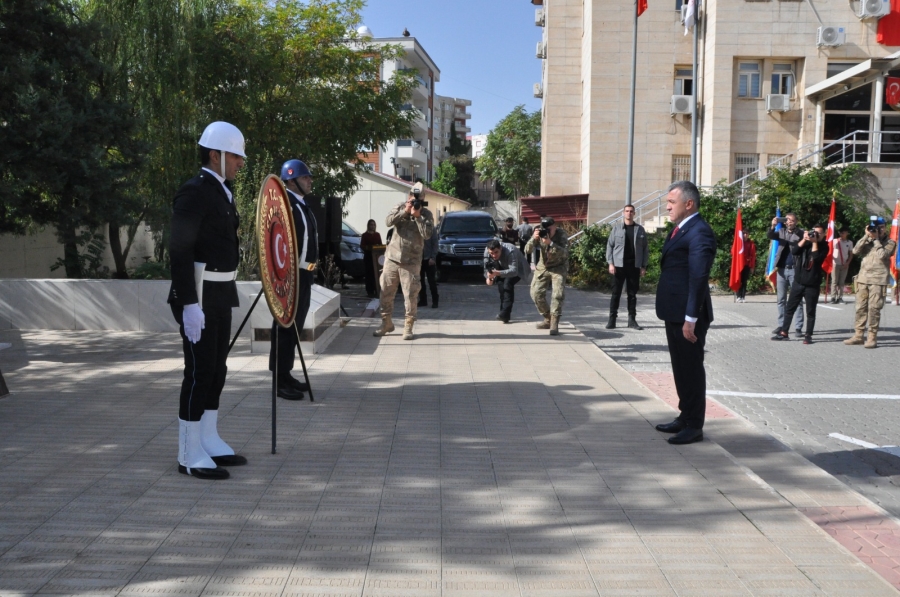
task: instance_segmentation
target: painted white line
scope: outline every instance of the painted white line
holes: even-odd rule
[[[894,456],[900,457],[900,447],[892,445],[880,446],[852,437],[837,433],[830,433],[829,436],[830,437],[865,448],[883,452],[890,454]]]
[[[842,310],[841,308],[829,306],[823,304],[818,306],[820,308],[828,309],[833,310]]]
[[[862,399],[885,400],[900,400],[900,395],[878,394],[799,394],[777,393],[762,393],[708,390],[706,394],[714,396],[729,396],[751,398],[774,399]]]

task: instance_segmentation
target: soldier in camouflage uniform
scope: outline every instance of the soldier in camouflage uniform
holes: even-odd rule
[[[422,183],[418,183],[411,189],[406,202],[396,206],[386,218],[386,225],[394,228],[394,233],[386,249],[385,262],[380,281],[382,291],[380,300],[382,321],[381,327],[374,332],[374,336],[379,337],[384,336],[395,329],[391,319],[394,307],[394,299],[399,285],[402,285],[406,307],[403,340],[413,340],[413,326],[417,313],[417,302],[421,287],[420,270],[423,256],[424,242],[432,236],[434,224],[433,216],[429,210],[422,206],[416,208],[415,204],[417,200],[424,199],[425,193]]]
[[[535,267],[531,290],[531,296],[539,312],[543,317],[543,321],[537,324],[537,329],[549,329],[550,335],[557,335],[559,322],[565,295],[565,285],[568,266],[568,239],[564,232],[557,227],[553,218],[543,217],[540,227],[536,227],[525,247],[525,254],[530,256],[537,249],[539,253],[539,261]],[[552,287],[551,305],[547,305],[546,292]]]
[[[879,329],[881,312],[885,301],[885,295],[890,278],[890,265],[891,257],[897,249],[897,244],[889,238],[885,230],[886,224],[884,218],[877,216],[872,216],[865,235],[857,243],[853,249],[853,255],[861,259],[860,270],[856,280],[855,335],[843,341],[846,345],[858,345],[864,343],[863,336],[868,327],[868,334],[865,340],[865,348],[873,349],[877,347],[877,334]]]

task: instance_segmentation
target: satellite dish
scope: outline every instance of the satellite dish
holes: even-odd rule
[[[372,38],[374,37],[372,32],[367,26],[363,25],[357,29],[357,34],[362,38]]]

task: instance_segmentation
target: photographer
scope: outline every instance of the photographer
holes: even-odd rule
[[[406,202],[395,207],[386,218],[386,226],[395,228],[386,249],[384,266],[380,280],[382,289],[381,306],[382,326],[372,334],[378,338],[395,330],[392,320],[394,301],[398,286],[402,284],[405,302],[405,323],[403,340],[413,340],[413,327],[417,313],[417,301],[421,287],[420,272],[425,241],[433,235],[433,217],[424,200],[425,193],[422,183],[416,183],[410,191]]]
[[[531,296],[539,312],[544,320],[536,325],[537,329],[550,329],[550,335],[558,335],[558,324],[565,296],[565,285],[568,268],[568,239],[564,232],[556,227],[553,217],[542,217],[540,226],[535,228],[525,248],[525,254],[537,253],[538,261],[534,268],[534,275],[531,287]],[[547,304],[546,293],[552,288],[551,306]]]
[[[822,265],[827,255],[827,242],[825,238],[825,227],[817,224],[813,229],[805,232],[799,242],[792,244],[790,248],[794,263],[794,277],[787,302],[782,329],[773,336],[772,340],[789,340],[788,330],[795,312],[802,301],[806,301],[806,333],[803,344],[811,344],[816,318],[816,309],[823,276]]]
[[[497,286],[500,297],[500,311],[496,318],[505,324],[509,323],[514,300],[514,285],[528,274],[525,257],[515,245],[497,240],[492,238],[487,244],[484,255],[484,275],[488,286]]]
[[[783,331],[788,331],[783,324],[787,297],[792,287],[795,275],[795,265],[793,256],[790,250],[791,245],[797,243],[804,235],[804,231],[797,227],[797,215],[789,213],[783,218],[773,218],[771,226],[767,231],[767,239],[779,241],[775,260],[776,268],[776,291],[778,315],[776,328],[772,333],[779,334]],[[796,331],[798,336],[802,335],[803,319],[803,311],[798,312]],[[783,227],[779,230],[775,230],[777,223],[782,223]]]
[[[885,294],[890,278],[890,260],[897,247],[895,242],[888,237],[884,218],[879,216],[871,216],[865,234],[854,247],[852,253],[861,259],[860,270],[856,280],[855,336],[843,341],[848,345],[863,344],[863,335],[868,326],[868,335],[865,341],[865,348],[876,348],[881,311],[885,301]]]

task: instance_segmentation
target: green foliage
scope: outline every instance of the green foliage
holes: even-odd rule
[[[155,280],[167,280],[171,279],[170,269],[163,264],[155,261],[148,261],[129,271],[129,274],[132,279]]]
[[[456,180],[457,174],[456,169],[452,163],[448,160],[444,160],[438,165],[432,182],[429,187],[434,191],[455,197],[458,197],[456,190]]]
[[[598,226],[593,225],[582,228],[583,234],[572,242],[569,253],[570,261],[569,282],[573,287],[588,288],[606,288],[611,286],[611,282],[606,261],[606,251],[610,230],[609,226]]]
[[[449,157],[446,161],[454,166],[456,174],[453,184],[455,191],[454,196],[474,204],[478,201],[478,195],[474,188],[475,170],[475,161],[468,155],[459,155]]]
[[[468,156],[471,151],[471,143],[459,137],[456,131],[456,125],[454,120],[450,126],[450,135],[449,144],[446,149],[450,156]]]
[[[489,133],[484,153],[476,162],[476,169],[486,178],[499,182],[506,190],[511,191],[513,200],[531,194],[536,194],[540,192],[541,150],[541,112],[537,110],[529,115],[521,104],[508,115]]]
[[[105,239],[102,233],[85,230],[77,233],[74,245],[74,252],[70,253],[71,249],[68,245],[63,248],[66,252],[64,258],[58,258],[55,263],[50,266],[50,271],[55,271],[60,268],[66,268],[67,270],[73,266],[77,267],[81,277],[88,278],[110,278],[110,269],[102,264],[106,243]]]

